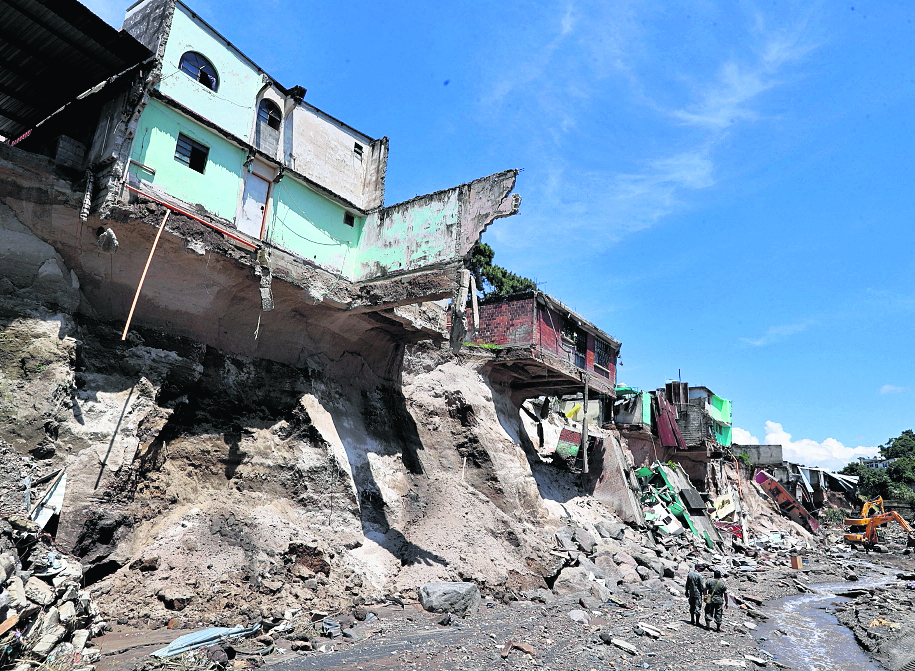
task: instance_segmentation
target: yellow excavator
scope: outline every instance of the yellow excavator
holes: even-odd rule
[[[900,514],[893,510],[884,512],[884,503],[882,497],[863,503],[860,518],[845,518],[844,523],[848,530],[844,537],[846,542],[853,546],[860,543],[868,550],[878,543],[878,529],[892,521],[897,522],[910,536],[907,544],[911,546],[913,542],[912,529]]]
[[[846,518],[844,521],[845,526],[866,526],[873,510],[878,514],[884,514],[884,502],[882,496],[878,497],[863,504],[859,518]]]

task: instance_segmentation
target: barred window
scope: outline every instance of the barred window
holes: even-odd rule
[[[200,173],[204,173],[205,168],[207,161],[209,148],[191,139],[183,134],[179,133],[174,158],[188,167]]]
[[[595,365],[607,370],[611,369],[610,368],[613,350],[608,343],[596,338],[595,339]]]
[[[577,324],[571,319],[567,317],[563,317],[561,320],[561,334],[563,338],[572,342],[576,342]]]

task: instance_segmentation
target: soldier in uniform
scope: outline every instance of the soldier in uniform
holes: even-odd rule
[[[686,581],[686,595],[688,599],[691,623],[697,626],[700,626],[700,618],[702,611],[702,597],[706,590],[705,579],[701,574],[702,564],[697,562],[692,570],[688,573]]]
[[[716,626],[716,631],[720,631],[723,614],[723,610],[727,608],[727,587],[725,583],[721,578],[721,571],[716,569],[714,572],[714,579],[706,582],[708,601],[705,606],[705,620],[706,628],[710,628],[711,619],[714,619]]]

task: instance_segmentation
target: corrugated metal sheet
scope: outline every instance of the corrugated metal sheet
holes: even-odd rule
[[[0,135],[16,138],[81,93],[103,80],[147,59],[152,53],[131,36],[115,29],[74,0],[0,0]]]

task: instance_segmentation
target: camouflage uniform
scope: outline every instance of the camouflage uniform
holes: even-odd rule
[[[705,605],[705,619],[706,627],[710,627],[711,620],[714,619],[717,629],[720,630],[725,602],[727,589],[726,585],[722,579],[716,578],[716,579],[707,581],[706,586],[711,597],[709,603]]]
[[[702,596],[706,589],[706,583],[704,578],[696,569],[689,571],[686,581],[686,593],[689,603],[689,610],[692,623],[699,625],[702,611]]]

